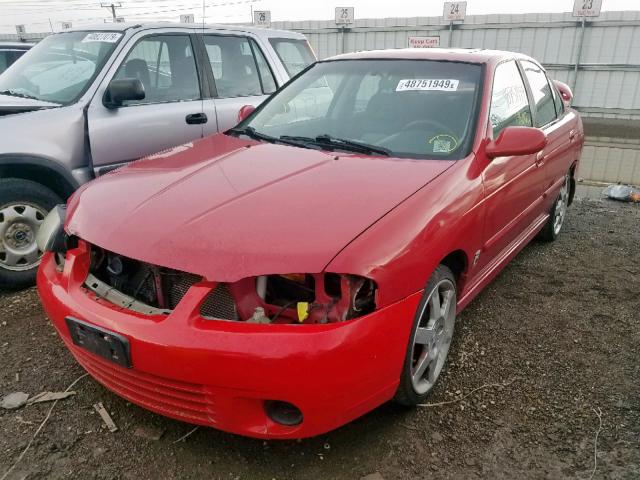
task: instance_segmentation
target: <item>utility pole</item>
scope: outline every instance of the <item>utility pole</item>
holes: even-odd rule
[[[99,5],[103,8],[106,8],[110,10],[112,14],[113,22],[116,23],[116,8],[118,8],[122,7],[121,1],[116,3],[102,3]]]

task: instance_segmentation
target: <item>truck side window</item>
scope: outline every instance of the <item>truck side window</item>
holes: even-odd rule
[[[315,57],[307,41],[287,38],[270,38],[269,40],[276,53],[281,61],[290,77],[292,77],[315,61]]]
[[[493,135],[495,139],[501,131],[508,126],[532,126],[531,110],[529,104],[523,80],[514,60],[498,65],[495,72],[493,84],[490,115],[490,120],[493,127]]]
[[[259,96],[273,92],[276,88],[275,81],[264,57],[257,44],[245,37],[217,35],[204,35],[203,39],[214,77],[218,97],[223,98],[251,96]]]
[[[114,78],[138,78],[143,84],[145,91],[145,99],[136,101],[127,101],[124,105],[160,103],[193,100],[201,99],[198,76],[190,38],[186,35],[152,35],[144,38],[137,43],[129,53],[116,74]]]

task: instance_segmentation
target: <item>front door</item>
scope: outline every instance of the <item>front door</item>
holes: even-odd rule
[[[482,173],[485,191],[485,219],[483,248],[480,256],[479,267],[486,265],[503,253],[532,223],[540,213],[543,193],[545,189],[545,174],[544,167],[536,155],[521,155],[523,156],[500,157],[493,159]],[[493,138],[497,138],[501,131],[508,126],[532,126],[532,113],[525,86],[519,69],[514,61],[508,61],[499,65],[496,69],[493,84],[490,117],[491,125],[493,129]]]
[[[191,35],[184,30],[180,33],[167,31],[134,37],[130,42],[130,47],[111,70],[92,101],[88,111],[88,125],[93,165],[98,172],[123,162],[131,161],[159,151],[203,137],[203,125],[216,126],[215,114],[210,119],[203,115],[203,102]],[[144,100],[127,101],[119,108],[106,108],[101,101],[110,79],[138,78],[144,86],[145,96]]]

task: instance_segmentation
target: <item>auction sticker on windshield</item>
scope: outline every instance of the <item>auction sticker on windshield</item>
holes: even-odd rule
[[[98,42],[115,43],[122,35],[121,33],[113,32],[93,32],[95,33],[90,33],[85,36],[82,40],[82,42]]]
[[[396,88],[396,92],[405,91],[414,91],[418,90],[437,91],[456,91],[458,88],[459,80],[453,79],[401,79]]]

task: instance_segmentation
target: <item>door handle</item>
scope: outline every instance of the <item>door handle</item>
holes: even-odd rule
[[[185,120],[187,124],[202,124],[207,123],[208,119],[205,113],[193,113],[195,114],[190,114],[186,116]]]
[[[576,135],[576,130],[572,129],[569,133],[569,138],[572,142],[573,141]]]
[[[544,165],[546,157],[545,153],[542,151],[541,151],[536,154],[536,163],[539,167],[540,166]]]

